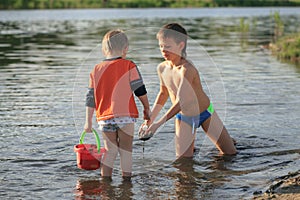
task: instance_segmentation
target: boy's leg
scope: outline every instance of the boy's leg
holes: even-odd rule
[[[106,152],[102,160],[101,175],[104,177],[111,177],[112,175],[112,173],[114,162],[116,158],[118,151],[117,137],[117,133],[115,132],[102,132],[104,145],[105,145]]]
[[[205,121],[202,125],[202,127],[204,131],[219,150],[222,154],[224,154],[231,155],[236,154],[236,149],[233,142],[232,138],[231,138],[221,120],[215,111],[210,118]]]
[[[134,127],[134,123],[130,123],[132,124],[128,124],[122,127],[118,130],[119,144],[120,161],[122,172],[122,176],[125,177],[129,177],[131,176],[132,168],[132,149],[133,143]]]
[[[186,123],[176,119],[175,122],[175,142],[176,154],[176,158],[185,157],[193,157],[194,151],[194,144],[195,134],[195,130],[192,130],[192,127]]]

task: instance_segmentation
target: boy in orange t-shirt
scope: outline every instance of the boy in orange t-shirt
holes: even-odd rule
[[[144,84],[140,73],[136,65],[131,61],[125,59],[128,49],[128,39],[124,32],[120,30],[112,30],[105,34],[102,43],[102,51],[106,59],[96,65],[90,74],[89,88],[86,99],[86,121],[84,129],[87,132],[92,132],[92,118],[95,109],[96,111],[96,118],[103,135],[106,152],[102,162],[103,163],[101,171],[101,176],[111,178],[113,166],[115,160],[118,153],[120,154],[120,161],[122,172],[122,176],[126,179],[131,178],[132,166],[132,147],[134,131],[134,123],[138,117],[138,110],[134,99],[133,92],[141,102],[144,108],[144,120],[150,120],[150,111],[146,88]]]

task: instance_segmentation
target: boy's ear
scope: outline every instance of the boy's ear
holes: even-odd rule
[[[126,46],[123,50],[122,54],[123,53],[127,53],[127,52],[129,48],[129,46]]]
[[[181,50],[183,50],[185,46],[185,41],[184,43],[183,41],[179,43],[179,46]]]

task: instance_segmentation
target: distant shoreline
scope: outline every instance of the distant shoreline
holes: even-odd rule
[[[18,1],[5,1],[0,3],[0,10],[11,10],[34,9],[82,9],[87,8],[91,9],[102,8],[201,8],[234,7],[300,7],[300,0],[288,0],[284,1],[280,0],[249,0],[245,1],[225,0],[203,0],[193,1],[175,0],[171,1],[167,0],[125,0],[127,1],[120,0],[93,0],[85,1],[63,0],[51,0],[47,1],[41,0],[22,0]]]

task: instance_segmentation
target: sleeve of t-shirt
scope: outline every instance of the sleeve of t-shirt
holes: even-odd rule
[[[134,91],[144,85],[142,77],[137,67],[134,63],[131,63],[130,72],[130,84],[132,91]]]
[[[89,87],[87,92],[86,95],[86,99],[85,104],[87,107],[91,107],[93,108],[97,107],[95,105],[94,88],[94,79],[93,72],[91,72],[90,75],[89,83]]]
[[[94,92],[94,88],[88,88],[88,90],[86,94],[86,99],[85,106],[89,107],[94,108],[96,107],[95,103]]]

